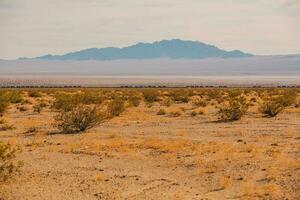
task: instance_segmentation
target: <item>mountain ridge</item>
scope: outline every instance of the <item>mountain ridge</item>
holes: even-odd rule
[[[136,44],[129,46],[120,48],[118,47],[92,48],[85,49],[68,53],[61,55],[53,55],[49,54],[37,57],[29,58],[19,58],[20,60],[25,59],[57,60],[111,60],[134,59],[159,59],[163,58],[174,59],[194,59],[217,58],[233,58],[250,57],[255,55],[238,50],[228,51],[219,48],[213,45],[210,45],[202,42],[176,39],[170,40],[164,40],[158,41],[151,43],[146,43],[140,42]]]

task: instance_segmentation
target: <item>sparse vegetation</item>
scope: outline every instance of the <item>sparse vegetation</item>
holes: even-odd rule
[[[232,121],[239,120],[242,116],[246,114],[248,107],[246,100],[244,97],[238,96],[240,97],[230,98],[229,103],[224,105],[219,109],[218,114],[219,120],[224,121]]]
[[[20,151],[21,150],[17,147],[13,147],[12,145],[3,143],[4,142],[0,142],[0,182],[6,181],[6,180],[10,178],[15,174],[20,171],[21,166],[22,168],[23,163],[20,161],[16,161],[16,156]]]
[[[155,103],[153,102],[159,101],[159,97],[160,95],[158,91],[156,90],[148,89],[150,90],[144,90],[143,93],[144,99],[146,103]]]
[[[157,115],[165,115],[166,113],[167,112],[163,109],[159,109],[159,112],[158,110]]]
[[[34,98],[42,97],[42,94],[37,90],[29,90],[28,92],[28,96]]]
[[[105,119],[105,115],[103,113],[99,112],[99,108],[96,106],[91,106],[80,104],[68,111],[62,110],[55,116],[55,118],[56,124],[55,122],[56,127],[64,133],[76,133],[85,131],[99,124]]]
[[[117,89],[106,88],[102,89],[39,89],[43,97],[31,97],[27,95],[28,89],[15,91],[25,96],[21,103],[12,104],[9,99],[11,89],[0,90],[0,98],[4,99],[5,104],[0,122],[0,135],[1,145],[8,143],[21,146],[24,151],[20,156],[28,165],[19,176],[13,176],[20,169],[16,157],[10,160],[16,167],[3,173],[14,171],[3,179],[16,178],[3,183],[0,187],[6,190],[8,195],[15,193],[25,199],[34,198],[31,194],[39,188],[47,193],[56,189],[57,183],[65,190],[79,195],[83,192],[73,190],[74,186],[97,188],[100,181],[102,187],[111,194],[116,185],[120,190],[131,189],[126,186],[134,181],[143,183],[135,186],[130,192],[153,186],[166,183],[171,190],[163,190],[167,195],[162,194],[162,199],[171,198],[174,192],[183,194],[179,199],[185,195],[192,198],[205,198],[225,196],[241,199],[265,198],[270,199],[283,199],[285,194],[291,199],[298,199],[298,191],[290,188],[298,188],[297,175],[299,163],[295,149],[299,149],[298,139],[299,115],[299,89],[231,89],[192,88],[176,89],[172,88],[148,89],[121,88]],[[274,119],[261,118],[259,107],[268,102],[275,102],[285,109],[281,117]],[[189,176],[191,180],[185,183],[188,191],[174,185],[172,181],[179,182]],[[97,128],[85,134],[70,135],[57,133],[80,133],[104,123],[102,127]],[[157,172],[144,184],[144,178],[154,167]],[[216,123],[216,117],[225,122],[246,118],[238,123]],[[81,182],[86,179],[86,175],[96,176],[96,181]],[[144,95],[145,91],[150,91],[151,100],[147,102]],[[155,194],[149,192],[143,197],[156,198]],[[20,189],[29,182],[28,193]],[[17,109],[23,106],[30,112],[22,112]],[[41,174],[45,185],[31,184],[40,182]],[[67,167],[67,173],[56,173]],[[97,197],[108,194],[96,193]],[[108,172],[105,167],[113,166]],[[98,163],[104,163],[105,170]],[[61,175],[67,181],[61,182]],[[135,171],[133,176],[126,173]],[[66,195],[56,199],[65,199]],[[173,173],[173,169],[181,173]],[[114,199],[114,195],[106,199]],[[139,163],[143,167],[136,167]],[[251,176],[255,172],[255,177]]]
[[[123,112],[125,111],[124,100],[120,98],[117,98],[113,100],[109,103],[108,108],[108,113],[110,117],[113,117],[118,116]]]
[[[287,107],[292,105],[296,100],[296,95],[293,93],[285,93],[285,94],[275,97],[265,100],[261,105],[259,109],[261,113],[262,113],[266,116],[270,117],[274,117],[284,110]]]
[[[141,99],[140,97],[136,96],[129,96],[128,101],[129,105],[132,106],[136,107],[140,105]]]

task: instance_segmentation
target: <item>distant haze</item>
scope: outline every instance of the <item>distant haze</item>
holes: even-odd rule
[[[0,61],[0,74],[5,75],[17,75],[34,74],[39,75],[43,74],[80,75],[112,75],[116,76],[123,75],[183,75],[187,76],[204,75],[296,75],[300,76],[300,56],[254,56],[256,57],[242,58],[231,58],[225,59],[219,58],[215,58],[196,60],[187,60],[183,59],[173,60],[164,59],[142,60],[127,60],[105,61],[69,61],[29,60],[7,61]]]
[[[295,0],[0,0],[0,59],[15,59],[19,57],[34,57],[47,54],[58,55],[83,49],[111,47],[125,47],[140,42],[151,42],[174,38],[201,41],[218,46],[229,51],[237,49],[257,55],[292,54],[300,53],[300,0]]]

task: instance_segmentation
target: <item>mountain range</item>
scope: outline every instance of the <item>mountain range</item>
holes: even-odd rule
[[[112,60],[135,59],[159,59],[163,58],[172,59],[193,59],[216,58],[238,58],[249,57],[253,56],[252,54],[241,52],[243,51],[237,50],[229,51],[223,50],[215,46],[196,41],[188,41],[177,39],[171,40],[163,40],[158,42],[150,43],[140,43],[130,46],[122,48],[111,47],[105,48],[92,48],[69,53],[62,55],[50,55],[50,54],[38,57],[33,58],[31,59],[52,60]],[[29,59],[27,58],[18,58],[21,59]]]

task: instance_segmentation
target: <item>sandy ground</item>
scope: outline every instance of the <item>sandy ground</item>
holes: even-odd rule
[[[0,199],[7,200],[20,200],[61,199],[70,200],[79,199],[191,199],[284,199],[295,200],[300,198],[300,110],[287,111],[274,118],[263,118],[253,111],[248,114],[241,121],[226,123],[216,122],[215,109],[206,108],[206,113],[192,118],[188,113],[188,106],[183,104],[173,105],[166,111],[186,107],[187,111],[179,117],[161,116],[156,114],[160,107],[156,104],[150,108],[143,105],[136,108],[129,108],[120,116],[104,123],[82,134],[75,134],[71,135],[59,134],[51,126],[53,113],[48,109],[39,114],[34,113],[30,106],[28,111],[20,112],[12,105],[5,117],[9,123],[14,125],[15,129],[0,132],[0,140],[20,145],[23,151],[18,157],[25,164],[20,175],[15,176],[12,180],[0,186]],[[37,132],[32,134],[24,133],[32,126],[39,128]]]

